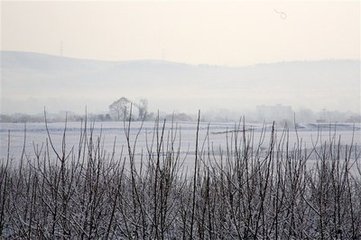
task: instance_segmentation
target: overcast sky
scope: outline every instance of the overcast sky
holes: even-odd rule
[[[343,59],[360,60],[360,1],[218,1],[198,1],[51,1],[1,1],[1,50],[26,51],[86,59],[121,61],[148,59],[166,60],[183,63],[237,66],[288,61],[338,60]],[[18,72],[11,64],[29,64],[26,57],[11,62],[1,72],[0,108],[7,112],[41,112],[44,105],[52,111],[65,110],[82,111],[85,105],[92,106],[98,112],[107,111],[110,103],[120,97],[125,96],[133,100],[148,98],[153,110],[194,112],[198,109],[225,108],[236,110],[251,108],[261,104],[282,104],[319,110],[325,108],[333,110],[360,112],[360,68],[354,63],[337,61],[340,65],[334,65],[329,69],[315,63],[307,68],[289,66],[252,79],[250,74],[237,76],[237,85],[230,83],[233,75],[225,79],[227,69],[223,67],[218,79],[212,73],[203,78],[198,75],[185,75],[193,73],[190,69],[184,72],[163,69],[149,80],[152,71],[136,68],[132,71],[118,67],[94,73],[95,66],[84,69],[63,70],[53,57],[53,68],[58,68],[58,76],[53,72],[47,75],[48,61],[41,62],[40,69]],[[103,81],[114,82],[105,89]],[[131,85],[132,81],[139,82],[136,86]],[[162,75],[165,82],[159,82]],[[218,80],[222,84],[214,86]]]
[[[301,2],[281,1],[275,2],[271,1],[253,2],[249,1],[227,2],[184,1],[180,2],[83,2],[62,1],[58,2],[21,2],[1,1],[1,50],[27,51],[81,58],[108,60],[159,59],[194,64],[212,64],[234,66],[271,62],[298,60],[341,59],[360,59],[360,1],[347,2],[341,1],[332,2],[326,1]]]

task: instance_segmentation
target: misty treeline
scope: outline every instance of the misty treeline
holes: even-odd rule
[[[292,125],[295,115],[299,123],[333,123],[337,122],[352,123],[361,123],[361,115],[358,113],[348,112],[332,111],[325,109],[316,112],[306,108],[304,108],[294,111],[291,106],[277,104],[275,105],[259,105],[253,110],[243,111],[241,115],[246,115],[249,122],[260,123],[266,122],[271,123],[275,121],[280,124],[285,124]],[[158,115],[162,118],[170,119],[172,118],[177,121],[197,121],[197,116],[192,114],[181,112],[165,113],[167,112],[154,113],[149,110],[149,101],[143,97],[137,102],[123,96],[109,104],[108,109],[104,109],[104,113],[87,113],[87,119],[90,121],[102,122],[113,121],[155,121]],[[226,109],[210,109],[202,115],[201,121],[216,121],[223,122],[238,121],[240,112],[233,111]],[[0,122],[16,123],[33,122],[44,122],[43,113],[35,114],[15,113],[13,114],[0,114]],[[67,121],[72,122],[80,122],[84,120],[83,114],[63,111],[56,114],[48,114],[48,122],[64,122],[64,115],[67,114]],[[130,114],[130,108],[132,108],[132,114]]]
[[[158,115],[153,112],[150,112],[148,108],[149,103],[147,99],[143,98],[136,102],[129,99],[125,97],[122,97],[111,103],[105,113],[89,113],[86,109],[87,115],[87,120],[92,121],[100,122],[117,121],[129,121],[127,120],[136,121],[154,121]],[[0,113],[0,122],[9,123],[43,122],[44,118],[43,113],[35,114],[18,113],[10,114],[6,114]],[[63,111],[58,113],[48,113],[48,122],[64,122],[65,120],[64,115],[67,115],[67,122],[80,122],[84,121],[84,115],[71,112]],[[191,115],[184,113],[166,113],[164,112],[159,114],[164,118],[172,119],[180,121],[196,121],[196,116]],[[132,114],[130,114],[130,110],[132,107]]]
[[[114,142],[113,152],[104,151],[102,134],[93,134],[94,122],[83,121],[78,145],[67,146],[67,132],[65,124],[62,143],[55,146],[48,130],[45,143],[41,145],[34,145],[32,157],[24,150],[20,159],[2,158],[0,168],[0,236],[7,239],[238,239],[361,239],[361,172],[360,151],[356,143],[344,145],[336,132],[330,132],[328,140],[314,139],[314,145],[307,149],[299,137],[294,145],[290,143],[290,134],[298,134],[285,127],[281,130],[274,125],[270,128],[263,127],[260,138],[255,138],[253,130],[246,131],[244,120],[235,125],[235,129],[225,136],[226,147],[222,149],[210,142],[208,129],[199,129],[199,114],[198,125],[194,134],[195,152],[181,153],[182,129],[173,121],[155,119],[153,131],[146,131],[147,146],[139,152],[137,145],[138,136],[143,133],[140,128],[136,134],[131,134],[131,121],[124,121],[125,142]],[[269,143],[266,148],[261,147],[267,139]],[[185,161],[190,161],[189,167],[185,169]],[[9,150],[11,136],[9,132]],[[121,150],[115,147],[121,145]]]

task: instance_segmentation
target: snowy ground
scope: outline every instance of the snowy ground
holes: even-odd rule
[[[359,144],[361,143],[361,124],[348,124],[344,123],[330,124],[301,123],[297,125],[297,135],[294,128],[291,128],[289,133],[290,147],[297,143],[297,136],[303,147],[312,149],[313,143],[329,141],[335,138],[337,143],[340,136],[342,145],[349,145],[353,142]],[[227,144],[234,144],[234,136],[236,132],[241,138],[243,126],[236,123],[225,123],[217,122],[215,123],[200,123],[199,142],[199,149],[207,152],[212,149],[213,152],[218,153],[220,148],[224,150],[227,148]],[[164,142],[166,143],[171,140],[172,135],[175,140],[174,144],[186,158],[185,164],[193,159],[195,149],[196,133],[197,124],[194,122],[180,122],[176,123],[166,122],[164,134]],[[126,150],[126,142],[124,126],[123,122],[98,122],[94,124],[93,136],[93,140],[102,135],[101,143],[109,154],[113,151],[114,142],[115,146],[116,157],[119,157],[122,147]],[[25,125],[20,123],[0,123],[0,156],[3,160],[7,155],[8,143],[8,137],[10,131],[10,150],[9,155],[15,162],[21,155],[24,143],[24,131]],[[139,122],[132,122],[130,126],[130,140],[132,147],[139,131],[136,146],[136,154],[145,153],[151,145],[152,139],[156,140],[155,122],[145,122],[143,125]],[[25,152],[30,158],[34,156],[34,147],[41,148],[48,138],[46,129],[44,123],[29,123],[26,125]],[[74,146],[76,151],[79,140],[82,127],[81,123],[77,122],[67,122],[66,139],[66,149],[69,150]],[[49,123],[48,127],[52,141],[56,149],[60,152],[65,123]],[[251,124],[249,123],[245,125],[246,133],[248,137],[253,136],[254,142],[257,145],[262,136],[263,124]],[[264,125],[266,129],[262,146],[263,149],[268,147],[271,134],[271,125]],[[276,127],[277,139],[281,139],[283,127]],[[161,129],[158,132],[160,137],[161,133]],[[161,122],[159,128],[162,126],[163,122]],[[90,123],[87,128],[91,128]]]

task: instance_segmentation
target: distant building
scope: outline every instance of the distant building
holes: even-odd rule
[[[291,106],[287,106],[280,104],[276,104],[278,105],[261,105],[256,107],[257,114],[260,121],[292,121],[294,113]]]

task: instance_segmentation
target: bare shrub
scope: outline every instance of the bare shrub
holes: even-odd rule
[[[106,152],[102,145],[102,133],[97,136],[93,132],[94,124],[83,121],[78,146],[66,146],[66,124],[60,149],[54,145],[49,130],[44,146],[34,146],[34,157],[30,158],[24,153],[18,165],[12,165],[9,156],[1,161],[0,170],[0,236],[9,239],[198,239],[361,239],[361,175],[360,152],[355,143],[345,147],[339,138],[334,137],[328,142],[316,141],[311,149],[306,149],[299,138],[296,145],[290,145],[288,128],[277,131],[274,124],[271,129],[262,128],[261,139],[255,139],[253,131],[246,131],[243,119],[226,138],[226,149],[215,149],[209,140],[209,131],[204,139],[199,138],[200,113],[195,134],[196,144],[194,155],[181,153],[181,129],[172,121],[168,123],[157,118],[152,133],[147,138],[147,146],[139,156],[135,154],[140,128],[134,139],[130,133],[131,121],[124,123],[126,139],[119,158],[115,158],[115,141],[113,152]],[[193,169],[186,173],[182,167],[183,161],[193,156],[194,160]],[[267,149],[262,149],[261,144],[266,137],[271,138]],[[307,165],[311,158],[317,164],[313,167]]]

